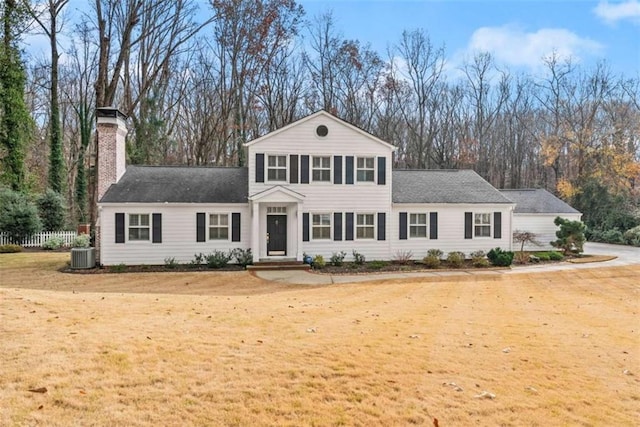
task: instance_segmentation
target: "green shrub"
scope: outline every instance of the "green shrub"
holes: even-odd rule
[[[640,226],[636,226],[636,227],[630,229],[625,232],[623,236],[626,244],[636,246],[640,246]]]
[[[362,254],[358,252],[355,250],[352,251],[354,262],[357,265],[363,265],[366,261],[366,257]]]
[[[428,255],[423,258],[423,264],[428,268],[434,269],[440,266],[441,262],[440,258],[436,256],[432,255]]]
[[[313,259],[312,263],[312,267],[315,269],[320,269],[324,268],[326,264],[324,259],[322,255],[316,255]]]
[[[90,245],[90,236],[87,234],[78,234],[74,239],[71,246],[74,248],[88,248]]]
[[[251,248],[245,249],[237,248],[232,251],[233,257],[236,261],[237,264],[245,268],[249,265],[253,264],[253,256]]]
[[[472,265],[475,267],[485,267],[489,266],[489,262],[484,251],[480,250],[476,251],[475,251],[470,254],[472,261]]]
[[[164,260],[165,267],[168,269],[174,269],[178,267],[179,265],[180,264],[176,261],[175,257],[166,257]]]
[[[552,251],[548,253],[549,259],[553,261],[559,261],[563,260],[564,257],[563,254],[557,251]]]
[[[0,245],[0,253],[16,253],[21,252],[24,250],[21,246],[13,244],[8,244],[4,245]]]
[[[53,236],[47,240],[42,244],[42,248],[46,250],[55,250],[61,248],[64,244],[64,240],[62,237],[58,236]]]
[[[333,252],[331,258],[330,256],[330,261],[331,265],[336,266],[338,267],[343,265],[344,259],[346,256],[346,252],[342,251],[340,252]]]
[[[375,261],[371,261],[367,266],[369,269],[374,270],[379,270],[389,265],[387,262],[379,260],[373,260]]]
[[[41,230],[41,223],[35,205],[28,200],[23,194],[3,188],[0,192],[0,232],[6,232],[10,241],[15,244],[21,244],[24,239]]]
[[[58,231],[64,229],[65,217],[65,213],[66,209],[64,199],[61,195],[50,189],[47,190],[47,191],[39,196],[36,202],[39,216],[41,220],[43,229],[46,231]]]
[[[209,268],[219,269],[225,267],[229,262],[232,258],[231,252],[227,252],[216,250],[214,252],[206,256],[206,261]]]
[[[553,223],[561,228],[556,233],[557,241],[550,242],[552,246],[563,250],[564,254],[571,252],[579,253],[583,252],[583,246],[586,239],[585,236],[586,225],[579,221],[573,221],[561,218],[562,217],[556,217]]]
[[[194,254],[194,258],[190,263],[191,265],[196,266],[206,264],[207,260],[206,261],[206,256],[202,253],[198,253],[200,254]]]
[[[452,251],[454,252],[449,252],[447,256],[447,262],[449,266],[455,268],[459,268],[463,266],[465,259],[465,254],[462,252],[456,251]]]
[[[442,250],[436,249],[429,249],[427,252],[427,256],[431,256],[436,257],[441,260],[444,254]]]
[[[497,266],[505,266],[503,267],[509,266],[512,264],[514,256],[514,252],[508,251],[504,251],[498,247],[493,249],[488,252],[487,256],[490,261],[492,265]]]
[[[541,253],[537,253],[536,255],[540,261],[550,261],[551,258],[549,253],[547,252],[539,252]]]
[[[117,264],[110,267],[109,270],[113,272],[120,273],[124,272],[126,269],[126,265],[122,263],[118,264]]]

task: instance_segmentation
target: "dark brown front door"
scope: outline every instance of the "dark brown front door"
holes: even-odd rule
[[[287,215],[267,215],[267,256],[285,256],[287,247]]]

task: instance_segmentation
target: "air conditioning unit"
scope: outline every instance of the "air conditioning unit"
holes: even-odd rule
[[[89,269],[95,267],[95,248],[91,247],[92,248],[71,248],[71,269]]]

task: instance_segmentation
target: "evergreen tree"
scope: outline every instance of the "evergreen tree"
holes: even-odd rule
[[[23,31],[26,13],[23,5],[16,0],[4,0],[0,6],[0,10],[3,28],[0,46],[0,150],[4,151],[2,159],[2,173],[1,180],[15,190],[20,191],[24,190],[26,185],[24,162],[27,142],[29,141],[32,122],[24,98],[24,91],[26,78],[21,56],[17,46],[18,36]]]

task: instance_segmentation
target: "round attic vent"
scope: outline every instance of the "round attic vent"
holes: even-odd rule
[[[324,137],[328,135],[328,130],[327,126],[323,125],[319,125],[316,130],[317,135],[321,137]]]

